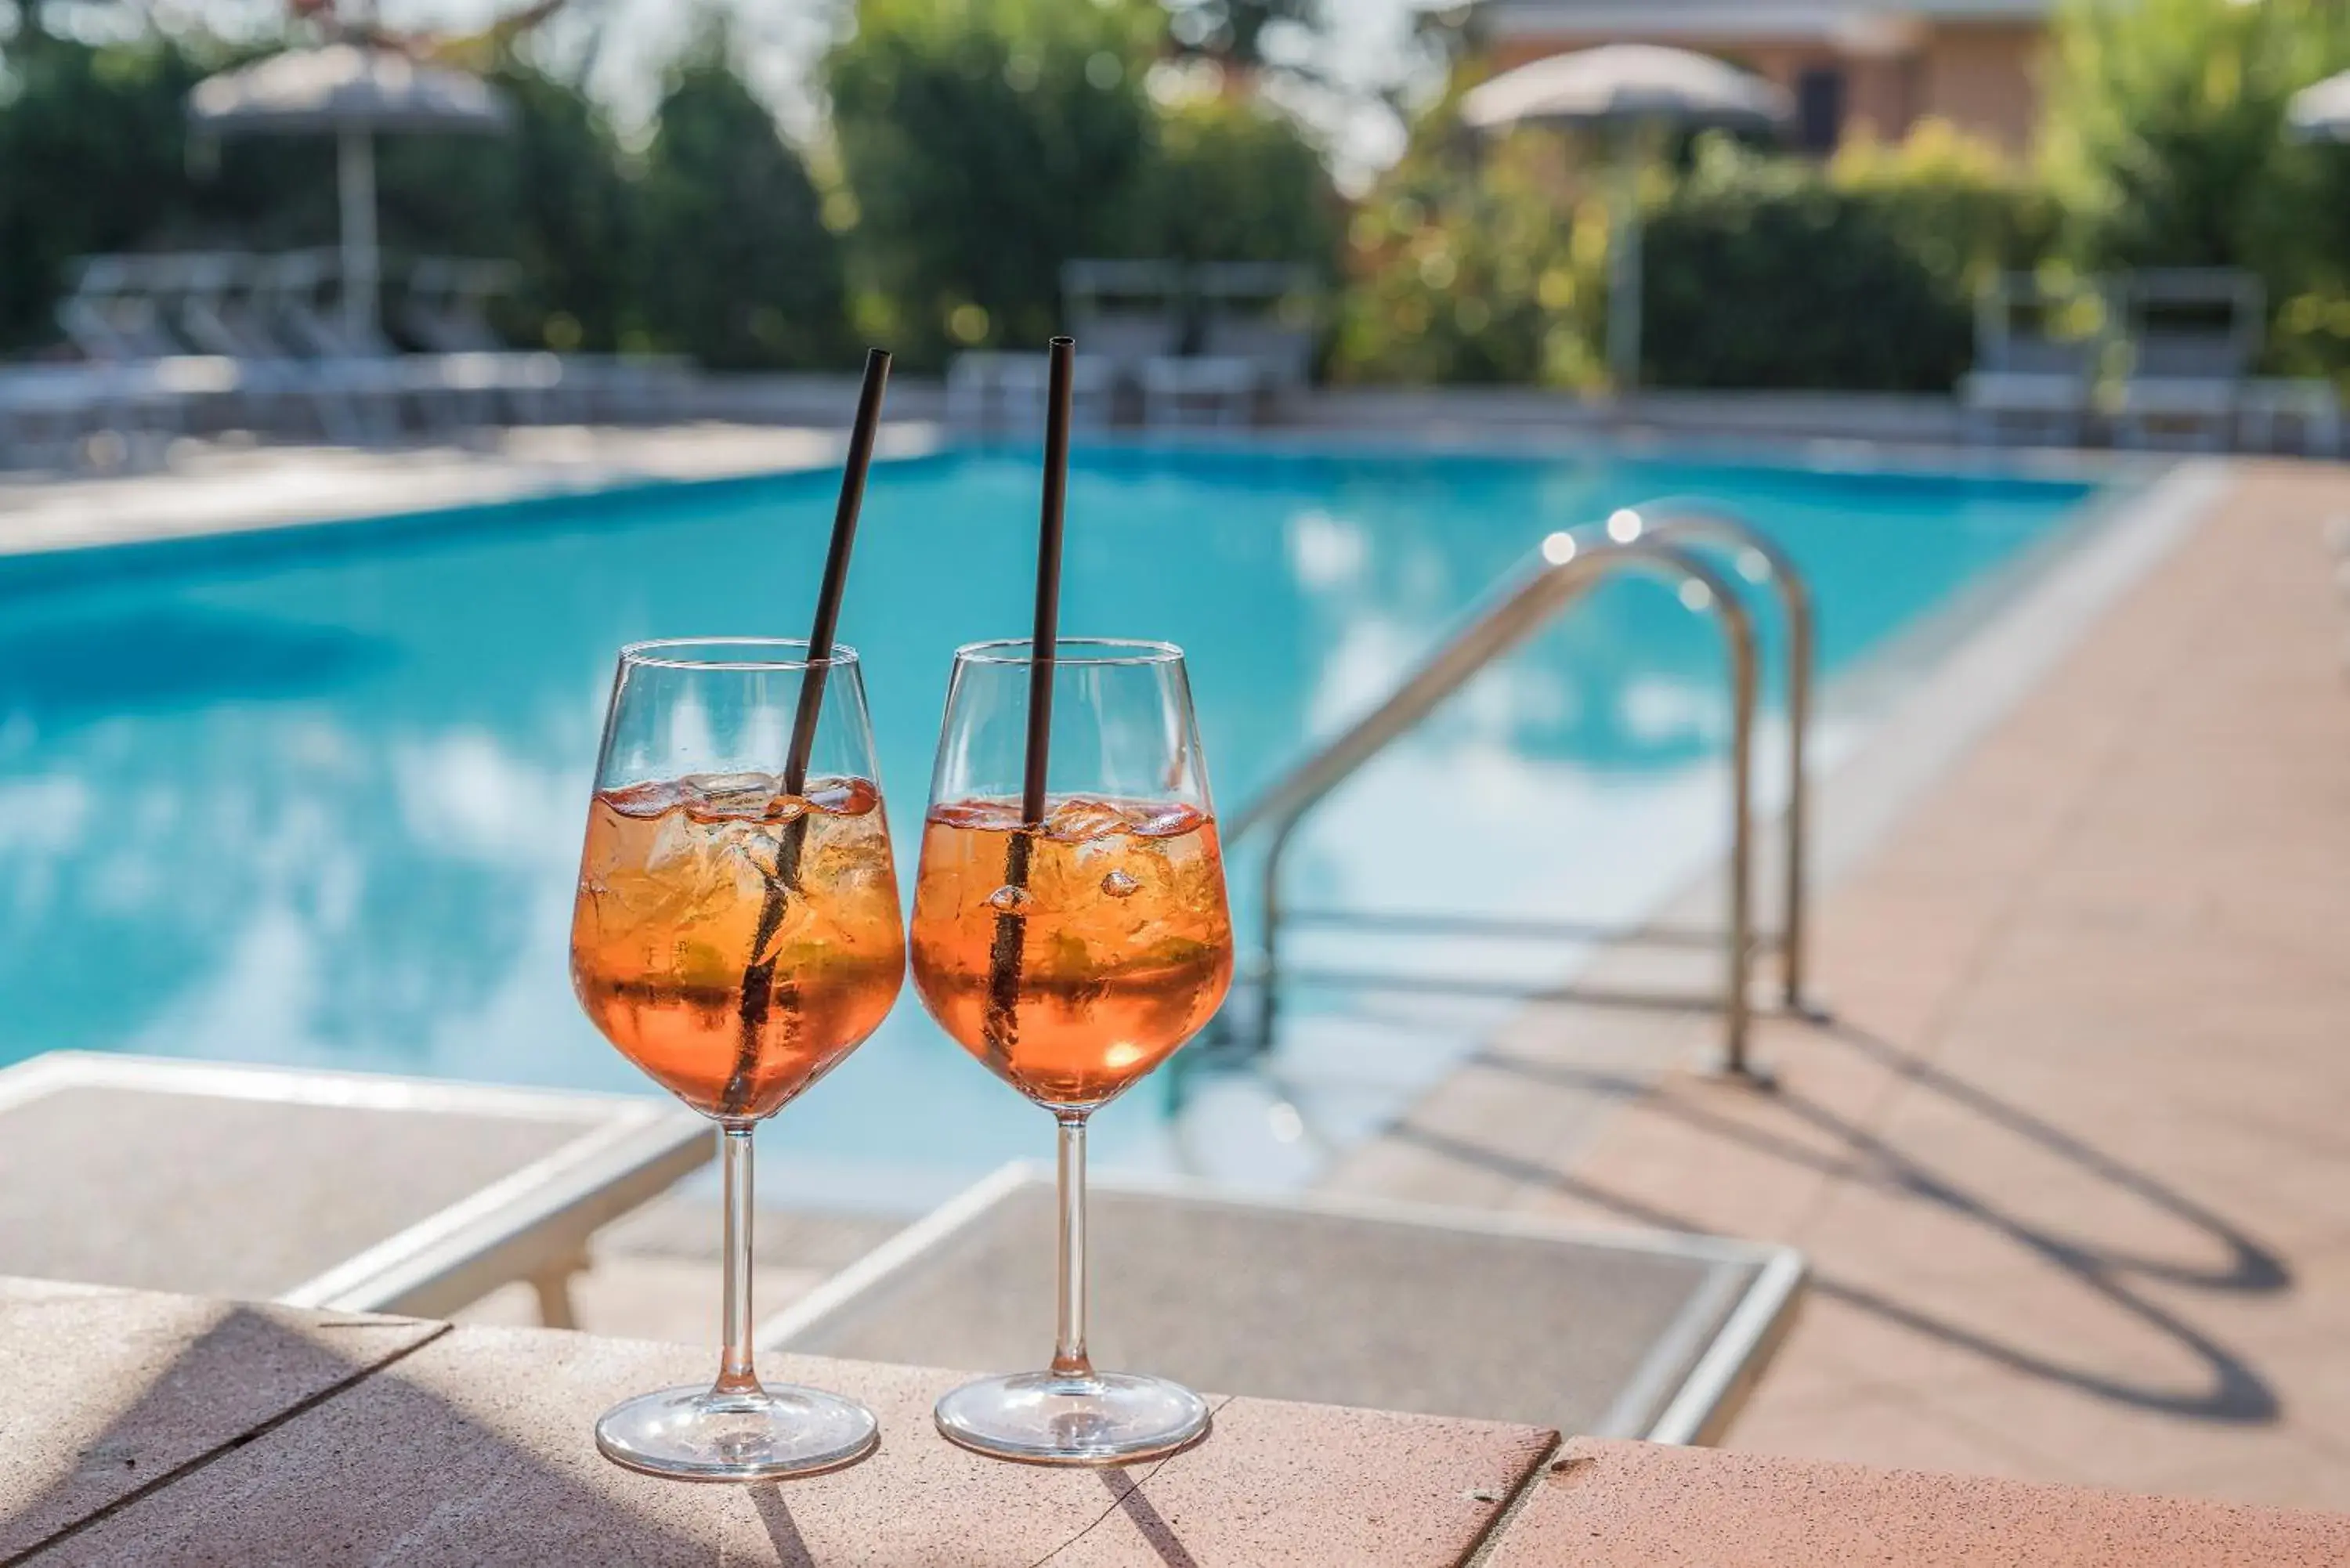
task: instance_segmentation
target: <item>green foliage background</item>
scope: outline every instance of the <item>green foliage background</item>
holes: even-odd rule
[[[1825,166],[1701,145],[1650,170],[1645,181],[1644,380],[1666,386],[1941,389],[1965,369],[1971,349],[1971,297],[1998,267],[2081,276],[2159,265],[2240,265],[2262,276],[2272,307],[2267,359],[2282,373],[2350,371],[2350,147],[2297,145],[2284,134],[2284,104],[2295,90],[2350,65],[2350,6],[2342,0],[2066,0],[2054,24],[2044,155],[2028,166],[1929,121],[1898,146],[1849,145]],[[1586,388],[1605,379],[1596,357],[1605,305],[1606,211],[1595,193],[1604,151],[1583,140],[1523,133],[1477,154],[1446,140],[1451,100],[1431,110],[1409,154],[1360,205],[1354,223],[1338,373],[1365,379],[1512,379]]]
[[[2299,145],[2286,134],[2285,103],[2298,89],[2350,66],[2350,6],[2338,0],[2143,0],[2126,11],[2091,0],[2067,0],[2058,20],[2044,136],[2043,175],[2064,215],[2063,254],[2085,271],[2180,265],[2248,266],[2265,282],[2272,312],[2269,355],[2272,368],[2303,372],[2350,369],[2350,148]]]
[[[846,197],[856,219],[849,237],[860,324],[916,366],[936,366],[955,348],[1040,344],[1058,325],[1058,275],[1065,262],[1084,256],[1290,260],[1333,265],[1338,205],[1322,159],[1290,121],[1239,99],[1210,99],[1162,107],[1145,90],[1145,71],[1167,47],[1168,13],[1149,0],[860,0],[855,31],[824,64]]]
[[[848,351],[839,242],[822,223],[820,195],[800,159],[777,136],[773,117],[716,53],[694,61],[676,76],[661,103],[639,188],[642,235],[638,304],[651,338],[719,369],[834,363]]]
[[[819,219],[820,200],[804,162],[718,51],[695,57],[672,76],[650,148],[639,159],[623,150],[600,110],[574,85],[509,57],[489,73],[517,110],[512,132],[494,139],[390,136],[379,140],[379,224],[388,253],[513,258],[523,281],[498,324],[515,342],[568,349],[676,351],[726,369],[827,365],[845,355],[847,333],[838,242]],[[264,252],[335,243],[335,151],[327,137],[191,138],[183,104],[191,86],[236,57],[200,38],[163,37],[102,47],[34,33],[9,46],[0,99],[0,348],[38,348],[57,337],[52,313],[74,257],[111,251],[222,248]]]
[[[520,112],[513,135],[490,140],[389,137],[380,147],[381,226],[393,252],[511,256],[523,280],[499,324],[515,341],[567,349],[674,351],[727,369],[845,365],[860,340],[889,341],[911,368],[936,368],[961,347],[1034,345],[1058,325],[1061,265],[1083,255],[1305,261],[1333,282],[1330,371],[1346,379],[1598,385],[1607,296],[1602,148],[1536,131],[1479,146],[1458,132],[1457,96],[1479,67],[1461,62],[1451,93],[1419,116],[1405,159],[1351,203],[1336,193],[1320,149],[1253,92],[1213,88],[1248,80],[1267,27],[1311,17],[1309,0],[853,0],[853,26],[820,63],[829,130],[806,153],[785,140],[712,35],[672,70],[649,143],[628,147],[582,89],[508,55],[493,72]],[[1968,363],[1972,294],[1994,268],[2078,275],[2161,265],[2246,265],[2270,291],[2270,367],[2290,374],[2350,372],[2350,147],[2296,145],[2283,131],[2291,93],[2350,63],[2350,0],[2064,0],[2052,33],[2043,156],[2027,167],[1931,123],[1898,146],[1851,145],[1825,165],[1712,143],[1677,147],[1644,173],[1647,381],[1690,387],[1946,388]],[[98,48],[33,29],[0,55],[0,351],[45,350],[70,259],[99,251],[330,244],[335,232],[333,149],[320,137],[190,144],[182,105],[192,84],[236,59],[206,37],[179,35]]]

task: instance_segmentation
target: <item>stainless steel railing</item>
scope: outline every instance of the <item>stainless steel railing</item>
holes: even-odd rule
[[[1701,590],[1683,597],[1716,619],[1730,657],[1734,713],[1731,751],[1731,817],[1721,999],[1724,1025],[1724,1072],[1761,1081],[1749,1061],[1752,857],[1752,751],[1758,664],[1752,621],[1734,582],[1703,552],[1708,546],[1731,547],[1740,576],[1773,582],[1788,625],[1788,711],[1791,731],[1786,894],[1783,929],[1775,941],[1786,968],[1784,992],[1790,1007],[1801,1006],[1805,921],[1804,733],[1810,713],[1814,627],[1809,592],[1784,553],[1750,526],[1718,507],[1673,504],[1646,513],[1627,509],[1611,516],[1606,533],[1552,534],[1533,569],[1482,607],[1382,704],[1331,740],[1226,822],[1229,845],[1269,835],[1261,870],[1263,928],[1256,971],[1260,996],[1249,1043],[1263,1050],[1273,1039],[1280,1005],[1283,862],[1297,826],[1331,791],[1428,715],[1487,665],[1521,644],[1603,579],[1627,570],[1652,573]]]
[[[1810,1016],[1817,1011],[1806,999],[1808,885],[1806,874],[1809,818],[1806,748],[1812,710],[1815,642],[1815,612],[1810,588],[1790,557],[1775,542],[1731,513],[1705,502],[1655,503],[1642,512],[1645,536],[1678,543],[1709,545],[1729,549],[1741,576],[1753,582],[1769,581],[1777,595],[1787,639],[1785,682],[1788,733],[1787,791],[1782,820],[1784,844],[1781,925],[1775,940],[1781,961],[1783,1002],[1789,1012]]]

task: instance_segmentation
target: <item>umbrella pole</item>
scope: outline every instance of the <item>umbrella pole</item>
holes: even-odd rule
[[[1607,328],[1608,365],[1613,389],[1619,398],[1636,389],[1639,380],[1642,302],[1641,216],[1638,204],[1639,139],[1633,133],[1620,138],[1611,187],[1611,211],[1609,223],[1609,286]]]
[[[379,284],[374,153],[371,130],[362,126],[346,126],[338,133],[338,181],[342,275],[341,315],[348,347],[356,353],[375,336]]]

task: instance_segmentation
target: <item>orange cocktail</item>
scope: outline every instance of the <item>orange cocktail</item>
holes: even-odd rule
[[[952,1039],[1026,1096],[1054,1108],[1090,1107],[1109,1099],[1154,1068],[1208,1022],[1232,981],[1232,943],[1217,833],[1211,818],[1193,805],[1076,796],[1054,802],[1041,830],[1022,829],[1016,801],[969,799],[933,805],[925,828],[910,933],[915,981],[930,1011]]]
[[[755,1119],[769,1115],[843,1059],[887,1014],[900,987],[905,955],[893,862],[877,787],[863,778],[814,780],[802,794],[786,794],[772,774],[743,774],[642,783],[597,792],[590,808],[571,938],[574,989],[592,1022],[614,1046],[690,1106],[713,1116]]]

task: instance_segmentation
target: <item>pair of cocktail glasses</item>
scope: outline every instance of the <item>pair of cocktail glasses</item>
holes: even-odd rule
[[[1024,799],[1035,656],[1025,640],[970,645],[956,653],[923,831],[910,929],[903,920],[859,665],[850,649],[811,660],[806,644],[778,639],[664,640],[625,649],[613,688],[579,876],[570,952],[575,989],[591,1021],[622,1054],[720,1127],[725,1211],[723,1349],[715,1384],[658,1391],[623,1402],[598,1423],[598,1448],[615,1462],[666,1477],[740,1481],[813,1472],[856,1461],[879,1441],[877,1418],[856,1401],[808,1388],[762,1385],[752,1365],[751,1262],[753,1128],[836,1066],[879,1026],[897,999],[909,957],[923,1004],[964,1049],[1057,1119],[1061,1185],[1059,1327],[1049,1367],[965,1384],[937,1402],[937,1428],[951,1440],[987,1455],[1041,1463],[1114,1464],[1172,1452],[1206,1430],[1208,1409],[1192,1391],[1160,1378],[1094,1370],[1086,1355],[1083,1181],[1087,1117],[1161,1063],[1207,1022],[1230,987],[1233,954],[1221,856],[1181,651],[1166,644],[1064,639],[1052,650],[1049,794]]]

